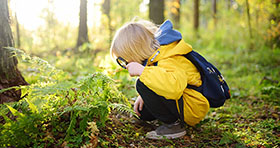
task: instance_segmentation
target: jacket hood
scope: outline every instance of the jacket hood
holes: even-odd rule
[[[155,38],[160,42],[160,45],[166,45],[171,43],[175,41],[181,40],[182,38],[182,37],[181,33],[176,30],[173,29],[173,25],[170,20],[166,20],[160,27],[158,32],[159,34],[160,35]]]
[[[170,20],[166,20],[160,27],[158,33],[159,35],[157,36],[156,34],[156,39],[158,40],[160,44],[160,48],[157,49],[152,56],[148,59],[147,64],[150,65],[150,64],[169,57],[176,55],[182,55],[186,54],[191,51],[192,51],[192,47],[189,44],[185,43],[182,37],[181,33],[173,29],[173,25]]]

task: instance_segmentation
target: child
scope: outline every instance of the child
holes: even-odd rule
[[[173,29],[172,23],[168,20],[166,21],[159,27],[148,21],[141,20],[137,22],[131,22],[126,24],[118,30],[113,40],[110,51],[113,58],[117,59],[119,64],[124,63],[122,67],[126,68],[131,76],[140,76],[136,83],[136,88],[139,95],[134,104],[134,110],[139,117],[145,121],[149,121],[157,119],[165,123],[154,131],[152,131],[147,133],[146,137],[150,139],[159,139],[166,138],[170,139],[182,137],[186,134],[184,127],[180,125],[180,120],[191,126],[193,126],[201,121],[205,116],[209,109],[209,104],[207,100],[200,92],[187,88],[187,85],[201,86],[202,82],[198,70],[184,55],[192,51],[192,47],[188,44],[184,42],[180,33]]]

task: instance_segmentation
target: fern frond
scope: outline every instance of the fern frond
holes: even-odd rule
[[[138,117],[136,113],[135,113],[133,109],[126,105],[117,103],[111,103],[113,104],[109,104],[109,108],[114,109],[115,109],[120,112],[124,113],[128,113],[133,115],[134,116]]]
[[[6,88],[0,90],[0,93],[2,93],[9,90],[14,89],[20,89],[20,86],[15,86]]]
[[[5,47],[5,49],[9,50],[15,54],[12,56],[18,56],[16,57],[24,62],[32,64],[35,64],[36,66],[37,71],[40,72],[40,76],[45,78],[44,79],[44,80],[48,79],[49,80],[55,80],[60,79],[56,76],[60,76],[67,75],[66,73],[61,70],[58,69],[53,66],[46,61],[40,58],[35,56],[31,56],[27,54],[23,51],[19,49],[12,47]]]

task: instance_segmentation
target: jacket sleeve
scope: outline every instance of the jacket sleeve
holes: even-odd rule
[[[140,76],[140,81],[142,82],[149,88],[157,94],[166,98],[166,99],[170,99],[179,100],[182,95],[185,88],[186,88],[188,79],[186,69],[185,71],[186,65],[183,64],[185,58],[180,56],[176,57],[178,58],[170,58],[161,60],[158,62],[158,66],[145,66],[144,70]]]

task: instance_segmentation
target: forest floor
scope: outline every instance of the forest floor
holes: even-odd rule
[[[243,49],[229,50],[231,49],[218,51],[214,49],[203,50],[204,55],[213,55],[206,58],[219,63],[221,71],[226,77],[231,90],[231,99],[227,100],[224,106],[215,109],[211,108],[204,120],[194,127],[186,125],[187,134],[182,138],[171,140],[166,139],[162,140],[150,140],[145,138],[146,132],[153,130],[161,123],[156,122],[146,123],[140,122],[134,117],[123,115],[119,113],[112,113],[104,128],[100,129],[99,144],[102,147],[233,147],[240,148],[244,147],[263,148],[276,148],[280,147],[280,78],[279,80],[280,71],[279,67],[280,63],[279,57],[280,53],[279,49],[273,50],[269,49],[261,50],[247,50]],[[133,97],[133,89],[127,83],[122,87],[124,93],[128,98]],[[122,79],[125,84],[127,79]]]
[[[186,147],[226,147],[241,148],[245,147],[260,148],[276,148],[280,147],[280,60],[280,49],[247,50],[242,48],[228,49],[220,47],[220,51],[214,48],[201,49],[202,55],[208,55],[206,58],[215,65],[217,65],[221,72],[225,77],[231,91],[231,99],[227,100],[223,106],[219,108],[211,108],[205,118],[198,124],[194,127],[186,125],[186,135],[178,139],[150,140],[145,138],[145,134],[160,125],[161,123],[157,121],[147,123],[139,121],[136,117],[132,116],[122,105],[119,109],[110,107],[112,99],[117,99],[117,103],[121,103],[123,98],[128,105],[133,104],[133,99],[128,102],[126,98],[132,98],[137,95],[134,87],[135,79],[129,77],[127,70],[113,69],[106,69],[96,70],[88,66],[77,68],[74,66],[65,65],[68,70],[58,66],[58,69],[63,69],[66,73],[56,69],[40,59],[32,58],[30,63],[34,63],[32,60],[38,60],[37,68],[40,72],[36,72],[31,73],[28,68],[24,71],[25,77],[32,85],[24,90],[30,94],[26,98],[21,101],[4,105],[0,105],[0,116],[5,117],[5,123],[0,117],[0,147],[56,147],[84,147],[88,144],[93,144],[98,147],[173,147],[177,148]],[[83,58],[77,54],[76,60],[72,64],[81,63],[80,59],[85,63],[91,63],[92,59],[88,57]],[[46,83],[46,75],[49,80],[53,80],[53,83]],[[68,61],[63,58],[72,59],[66,56],[61,58],[61,60]],[[8,118],[18,116],[18,119],[12,118]],[[89,125],[91,129],[95,131],[89,131]],[[94,73],[99,71],[104,73]],[[108,74],[110,77],[103,75]]]
[[[200,123],[194,127],[186,125],[187,134],[182,138],[171,140],[167,139],[161,140],[154,140],[146,139],[145,136],[146,132],[153,130],[161,123],[157,122],[140,122],[137,118],[129,116],[125,114],[112,113],[104,128],[100,129],[99,140],[99,145],[102,147],[177,147],[230,147],[237,147],[235,148],[250,147],[267,148],[272,147],[276,148],[280,146],[280,127],[279,122],[280,112],[280,108],[275,106],[271,103],[267,103],[251,96],[244,101],[231,99],[226,102],[225,106],[217,109],[211,109],[205,119]]]

